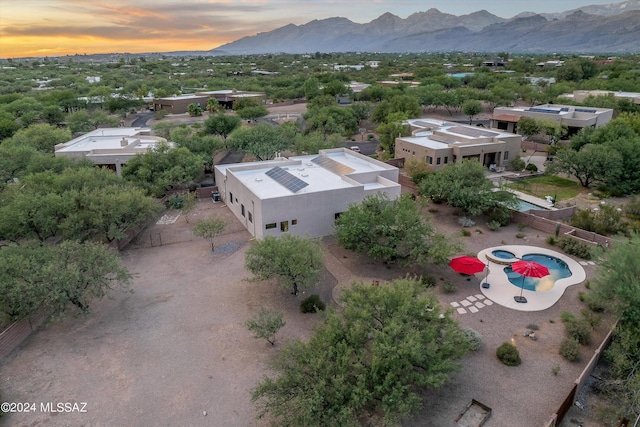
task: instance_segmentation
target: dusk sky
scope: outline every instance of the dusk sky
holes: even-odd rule
[[[503,18],[510,18],[524,11],[540,13],[560,12],[588,5],[614,3],[616,0],[539,0],[535,1],[513,0],[457,0],[435,1],[413,0],[359,0],[345,1],[323,0],[105,0],[0,0],[0,57],[53,56],[72,54],[122,52],[136,53],[184,50],[208,50],[243,37],[272,30],[290,23],[300,25],[312,20],[338,16],[360,23],[368,22],[388,11],[404,19],[413,13],[435,8],[445,13],[463,15],[483,9]]]

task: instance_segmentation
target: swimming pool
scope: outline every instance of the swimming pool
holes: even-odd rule
[[[491,252],[491,254],[498,258],[511,260],[511,259],[515,258],[515,255],[511,252],[504,250],[495,250]]]
[[[531,203],[520,199],[519,201],[519,205],[517,210],[520,212],[525,212],[531,210],[548,210],[548,208]]]
[[[524,287],[525,290],[536,291],[547,291],[552,288],[557,280],[572,276],[572,272],[566,263],[558,258],[549,255],[537,254],[527,254],[522,256],[523,260],[536,262],[543,265],[549,269],[550,275],[541,278],[525,277],[523,286],[523,275],[513,272],[511,266],[504,267],[504,270],[510,283],[519,288]]]

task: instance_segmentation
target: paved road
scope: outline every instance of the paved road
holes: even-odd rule
[[[375,154],[378,146],[378,142],[368,142],[352,141],[348,141],[344,143],[344,147],[349,148],[353,146],[356,146],[360,148],[362,154],[369,156]]]
[[[152,118],[154,113],[139,113],[138,116],[131,124],[132,127],[144,127],[146,126],[146,122],[151,118]]]

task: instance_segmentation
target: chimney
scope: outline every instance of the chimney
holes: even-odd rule
[[[122,147],[126,147],[128,144],[128,142],[126,138],[124,136],[120,142],[120,146]]]

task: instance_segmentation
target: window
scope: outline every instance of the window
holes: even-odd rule
[[[248,212],[248,218],[249,222],[253,223],[252,222],[252,213],[250,212]]]
[[[241,206],[241,214],[244,218],[245,216],[245,208],[243,204]]]
[[[291,221],[291,225],[297,225],[297,219],[294,219]]]
[[[430,156],[426,156],[426,163],[431,164],[433,164],[433,158]]]
[[[278,226],[277,225],[276,223],[270,223],[265,225],[265,229],[269,230],[270,229],[274,229]]]
[[[442,163],[447,164],[448,164],[448,156],[445,156],[444,158],[444,162]]]
[[[413,151],[412,154],[413,155],[415,156],[415,151]]]
[[[503,130],[507,130],[508,128],[508,122],[497,121],[497,129]]]
[[[503,160],[508,160],[509,156],[509,152],[507,151],[505,151],[504,154],[504,156]]]
[[[289,221],[283,221],[281,222],[280,223],[280,228],[281,232],[288,232]]]
[[[233,203],[233,193],[230,192],[229,195],[229,200],[232,205]]]
[[[441,159],[439,156],[436,160],[436,164],[439,165],[441,164]]]

